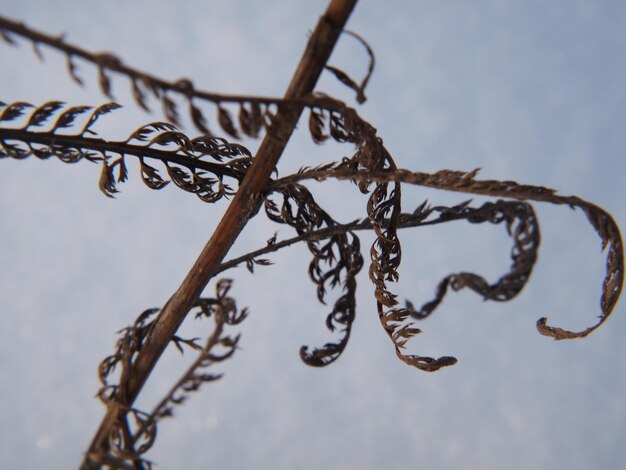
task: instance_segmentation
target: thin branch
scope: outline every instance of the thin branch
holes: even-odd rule
[[[181,285],[163,308],[154,327],[136,361],[133,370],[120,380],[127,382],[127,394],[122,399],[126,405],[133,403],[170,340],[209,281],[214,275],[222,260],[246,224],[259,210],[271,175],[296,125],[303,107],[279,109],[274,121],[276,130],[266,135],[252,164],[220,223]],[[326,12],[320,19],[310,38],[300,63],[285,94],[286,99],[299,98],[311,93],[357,0],[331,0]],[[81,469],[86,470],[91,466],[89,455],[96,455],[108,447],[108,439],[120,417],[122,407],[113,407],[108,410],[91,444]]]

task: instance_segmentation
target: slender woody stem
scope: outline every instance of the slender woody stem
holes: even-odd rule
[[[126,396],[119,397],[125,406],[109,408],[90,445],[81,468],[85,470],[93,467],[94,462],[90,456],[98,456],[106,453],[109,437],[126,409],[132,405],[167,345],[194,303],[215,273],[223,259],[248,221],[258,212],[263,200],[263,194],[269,183],[271,174],[281,156],[302,112],[302,105],[286,109],[279,109],[274,124],[276,132],[267,133],[252,164],[221,221],[181,285],[164,306],[153,329],[148,337],[131,370],[119,379],[126,382]],[[285,94],[285,99],[297,99],[312,92],[318,79],[357,0],[331,0],[326,12],[320,19],[309,40],[297,69]]]

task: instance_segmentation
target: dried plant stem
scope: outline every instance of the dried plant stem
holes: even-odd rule
[[[92,441],[81,468],[86,469],[93,468],[92,456],[96,457],[106,452],[109,436],[124,413],[123,409],[134,402],[152,370],[184,318],[209,281],[215,274],[222,260],[246,224],[259,210],[272,173],[295,127],[303,107],[287,110],[279,109],[274,122],[275,132],[267,133],[253,162],[220,223],[179,288],[165,305],[133,367],[121,380],[126,383],[126,394],[120,398],[125,406],[110,407]],[[326,12],[320,19],[310,38],[298,67],[285,94],[285,99],[295,99],[311,93],[357,0],[331,0]]]

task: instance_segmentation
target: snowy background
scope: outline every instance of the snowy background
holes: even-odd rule
[[[154,449],[148,454],[161,468],[390,469],[418,468],[615,469],[626,459],[626,313],[623,300],[603,327],[583,341],[555,342],[536,333],[535,321],[546,314],[553,324],[575,330],[592,324],[598,315],[604,260],[597,237],[580,212],[537,203],[543,238],[539,263],[526,290],[511,304],[490,304],[468,291],[449,296],[411,344],[412,352],[431,356],[456,355],[460,363],[434,374],[421,373],[399,362],[378,321],[366,270],[360,278],[357,317],[350,344],[341,359],[324,370],[302,365],[297,353],[301,344],[320,345],[330,338],[322,323],[328,308],[318,305],[306,271],[310,257],[302,246],[272,256],[275,266],[258,268],[254,277],[241,267],[227,275],[236,279],[232,293],[252,314],[241,327],[241,350],[221,367],[225,378],[202,389],[171,420],[162,422]],[[376,127],[400,167],[424,171],[483,168],[481,176],[549,186],[587,199],[609,210],[622,228],[626,227],[626,131],[626,3],[617,1],[425,1],[359,2],[347,27],[365,37],[377,54],[377,66],[360,113]],[[171,186],[157,193],[142,185],[136,166],[114,201],[98,191],[99,167],[86,162],[71,165],[33,160],[0,162],[0,468],[76,468],[105,410],[95,399],[97,363],[112,351],[116,332],[147,307],[160,307],[177,287],[217,223],[226,203],[211,206]],[[325,2],[303,1],[20,1],[0,0],[0,13],[52,34],[67,33],[67,40],[93,51],[115,51],[126,63],[170,80],[189,76],[200,89],[281,97]],[[404,262],[396,292],[418,304],[431,298],[438,281],[448,273],[467,270],[495,279],[508,269],[510,244],[502,226],[457,223],[403,232]],[[0,100],[39,103],[58,98],[74,105],[103,103],[93,66],[78,62],[87,87],[77,87],[66,73],[64,57],[43,47],[46,63],[41,63],[24,41],[19,48],[0,43]],[[142,124],[163,118],[158,111],[146,116],[132,101],[125,78],[113,80],[113,95],[126,107],[102,119],[101,133],[108,138],[124,138]],[[351,147],[311,144],[304,121],[280,162],[280,174],[351,154]],[[343,222],[365,214],[365,200],[348,183],[313,186],[321,204]],[[183,363],[174,351],[156,371],[138,405],[148,409],[175,379]],[[358,77],[366,71],[368,57],[352,38],[344,36],[330,62]],[[263,245],[276,229],[261,217],[249,226],[232,251],[233,256]],[[463,195],[410,188],[403,204],[410,211],[427,198],[434,204],[461,202]],[[353,104],[353,95],[325,74],[317,87]],[[196,337],[208,332],[208,322],[186,327]],[[367,251],[372,238],[363,234],[362,244]],[[279,239],[292,235],[280,227]]]

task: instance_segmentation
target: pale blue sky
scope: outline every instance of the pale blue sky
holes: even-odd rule
[[[381,469],[427,468],[536,469],[615,469],[624,460],[626,435],[626,314],[623,301],[602,328],[585,340],[558,343],[538,335],[533,324],[547,314],[553,324],[571,328],[587,327],[597,316],[604,262],[599,240],[581,213],[537,204],[543,238],[539,263],[528,287],[513,303],[487,304],[468,292],[448,297],[410,349],[417,354],[458,356],[459,364],[435,374],[420,373],[399,362],[377,319],[371,286],[365,273],[359,280],[358,313],[352,337],[343,358],[324,370],[301,364],[297,352],[301,344],[323,344],[329,337],[322,324],[327,308],[316,304],[314,287],[307,278],[308,253],[301,246],[272,257],[277,264],[252,276],[242,269],[230,273],[239,305],[251,307],[251,316],[242,326],[241,350],[223,366],[224,379],[206,387],[160,427],[155,450],[149,454],[163,468]],[[361,112],[378,130],[400,167],[425,171],[483,168],[483,177],[546,185],[588,199],[609,210],[625,228],[626,3],[615,1],[463,1],[361,2],[347,26],[367,39],[377,54],[377,66]],[[212,231],[225,205],[211,207],[172,186],[156,193],[142,186],[136,167],[114,201],[98,192],[99,168],[86,162],[71,166],[56,161],[0,161],[0,354],[3,385],[0,412],[0,468],[74,468],[105,410],[93,397],[97,389],[96,365],[113,350],[115,333],[145,308],[160,306],[176,288]],[[68,32],[68,39],[90,49],[114,51],[128,63],[170,79],[190,77],[198,87],[218,91],[281,95],[325,1],[169,2],[154,1],[62,2],[0,0],[0,13],[51,33]],[[510,246],[502,227],[455,224],[403,233],[404,263],[396,292],[418,304],[430,298],[439,279],[452,271],[471,270],[496,278],[508,268]],[[102,104],[92,68],[80,66],[88,85],[81,90],[68,78],[62,57],[45,49],[46,64],[40,64],[25,44],[18,50],[0,43],[1,101],[62,99],[74,104]],[[350,147],[314,147],[302,125],[279,165],[281,174],[350,154]],[[364,201],[349,185],[314,186],[320,202],[342,221],[364,215]],[[124,79],[114,80],[114,94],[127,107],[108,118],[105,131],[121,136],[161,115],[144,115],[132,104]],[[174,381],[181,362],[171,353],[140,400],[147,407]],[[358,76],[366,69],[365,54],[346,36],[331,62]],[[464,196],[413,188],[406,191],[405,209],[410,210],[427,198],[435,204],[464,201]],[[276,228],[258,219],[233,249],[238,253],[262,245]],[[318,87],[352,103],[352,96],[326,75]],[[372,237],[363,235],[362,244],[367,251]],[[281,227],[279,237],[291,235]]]

